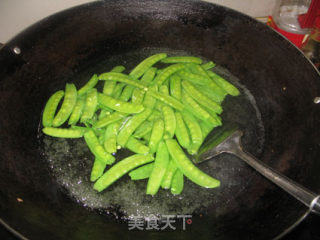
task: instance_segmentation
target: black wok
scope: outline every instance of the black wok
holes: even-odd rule
[[[271,239],[284,232],[306,213],[307,209],[300,203],[262,177],[236,158],[226,155],[212,162],[199,166],[205,171],[221,179],[222,187],[208,191],[187,181],[182,197],[173,197],[163,191],[153,198],[144,195],[145,182],[133,183],[125,177],[101,194],[94,193],[87,178],[93,160],[81,141],[62,141],[45,137],[39,133],[41,113],[46,100],[55,90],[63,89],[66,82],[75,82],[78,87],[85,82],[92,73],[105,71],[120,63],[131,68],[145,57],[155,52],[165,51],[171,54],[191,54],[214,60],[218,66],[217,71],[234,83],[243,91],[240,98],[226,98],[223,119],[233,119],[245,128],[244,145],[247,150],[271,166],[315,192],[320,192],[320,130],[320,105],[314,104],[314,98],[320,95],[320,77],[312,64],[288,41],[264,25],[247,16],[223,7],[196,1],[128,1],[109,1],[88,4],[65,11],[43,20],[20,34],[5,45],[0,52],[0,216],[1,220],[29,239],[136,239],[140,238],[159,239]],[[181,221],[176,222],[177,230],[128,230],[127,215],[150,214],[192,214],[192,222],[183,231]]]

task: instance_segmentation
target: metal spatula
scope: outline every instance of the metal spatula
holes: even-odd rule
[[[320,214],[320,195],[318,195],[278,172],[267,165],[250,154],[245,152],[242,147],[241,143],[241,139],[243,132],[233,127],[221,127],[209,134],[204,143],[199,150],[198,155],[194,156],[193,159],[194,163],[201,163],[201,162],[213,159],[216,156],[222,153],[227,153],[232,154],[236,156],[241,159],[265,177],[294,197],[308,207],[309,207],[310,211],[315,213]]]

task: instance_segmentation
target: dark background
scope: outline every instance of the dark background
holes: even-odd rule
[[[320,216],[313,214],[306,218],[299,226],[286,236],[283,240],[320,240]],[[15,237],[2,226],[0,224],[0,239],[3,240],[17,240],[17,238]]]

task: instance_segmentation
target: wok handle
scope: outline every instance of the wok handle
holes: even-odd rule
[[[240,158],[257,171],[265,177],[294,197],[309,208],[310,212],[314,212],[315,213],[320,214],[320,196],[314,193],[291,179],[290,179],[274,169],[270,167],[263,162],[257,159],[249,153],[244,152],[241,146],[241,134],[237,135],[239,136],[234,136],[230,138],[228,142],[229,146],[227,151],[224,151],[235,155]]]

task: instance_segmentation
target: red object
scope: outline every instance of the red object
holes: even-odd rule
[[[267,25],[268,25],[273,28],[284,36],[295,45],[300,48],[302,45],[303,41],[305,37],[305,35],[303,34],[299,34],[288,32],[279,28],[276,24],[271,16],[268,17]],[[319,19],[319,25],[320,23],[320,17]]]
[[[315,19],[313,27],[316,28],[320,29],[320,10],[318,10],[317,13],[317,15]]]
[[[310,37],[319,42],[320,42],[320,15],[319,13],[316,17],[313,27]]]
[[[302,14],[298,16],[298,20],[301,28],[312,28],[316,17],[318,14],[319,9],[320,11],[320,0],[312,0],[312,1],[308,9],[308,11],[306,14]]]

